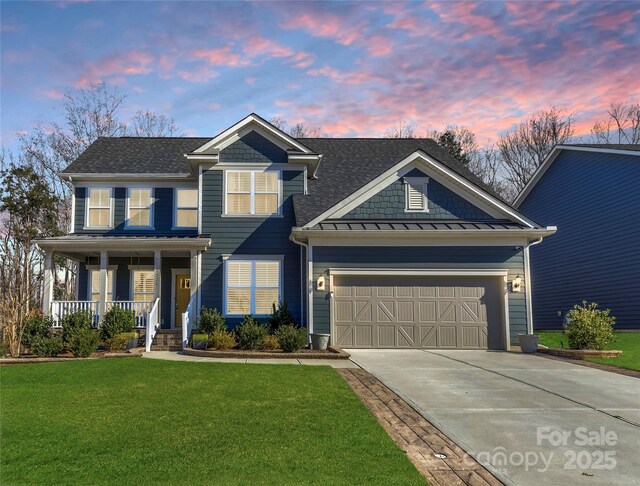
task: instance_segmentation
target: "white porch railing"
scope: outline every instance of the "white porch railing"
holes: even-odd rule
[[[194,299],[192,298],[189,302],[185,312],[181,315],[182,333],[182,349],[184,350],[188,345],[188,340],[190,336],[193,329],[195,319],[192,318],[193,314],[192,311],[194,308]]]
[[[98,322],[98,301],[53,301],[51,304],[51,315],[54,321],[54,327],[58,328],[61,327],[61,320],[67,315],[79,311],[90,312],[93,317],[93,323],[97,328]]]
[[[156,299],[149,313],[148,318],[146,324],[145,347],[146,352],[150,352],[151,348],[151,345],[159,327],[159,299]]]
[[[149,314],[150,313],[154,302],[152,301],[106,301],[106,312],[113,306],[117,306],[125,310],[132,311],[135,317],[135,328],[145,328],[147,325]]]

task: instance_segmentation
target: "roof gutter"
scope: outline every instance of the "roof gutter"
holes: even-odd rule
[[[557,227],[553,226],[549,226],[545,228],[507,229],[475,230],[471,229],[459,230],[455,229],[447,230],[408,230],[404,231],[398,230],[334,230],[306,229],[299,227],[292,228],[292,235],[296,235],[302,237],[317,237],[354,238],[381,237],[414,239],[427,238],[447,238],[453,236],[463,237],[468,236],[493,238],[498,237],[513,237],[542,238],[553,234],[557,231]]]
[[[97,238],[83,238],[63,239],[51,238],[35,240],[35,242],[42,250],[59,250],[82,251],[125,249],[131,250],[150,249],[166,250],[185,249],[195,249],[203,251],[207,250],[212,244],[212,239],[209,237],[185,238],[169,238],[163,239],[159,238],[139,239],[135,239],[123,237],[106,237],[102,236]]]

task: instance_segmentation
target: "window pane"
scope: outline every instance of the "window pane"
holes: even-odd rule
[[[134,300],[150,300],[148,299],[136,299],[135,294],[151,294],[152,297],[154,293],[154,271],[141,271],[139,270],[134,272]]]
[[[187,207],[196,208],[198,205],[198,193],[196,189],[177,189],[177,207]]]
[[[250,192],[251,188],[251,172],[228,172],[227,182],[228,186],[227,191],[230,192]]]
[[[255,192],[278,192],[278,176],[276,172],[255,172]]]
[[[89,207],[110,207],[110,189],[101,189],[93,188],[89,190]]]
[[[129,224],[131,226],[150,226],[150,209],[130,209],[130,213]]]
[[[229,261],[227,264],[227,285],[231,287],[250,287],[252,283],[251,273],[252,269],[252,263],[249,261],[244,262],[236,261]]]
[[[279,262],[256,262],[256,287],[279,287]]]
[[[178,209],[176,216],[176,226],[181,227],[197,227],[197,210],[193,209]]]
[[[278,209],[278,194],[255,194],[255,214],[272,214],[277,213]]]
[[[229,194],[227,200],[228,207],[227,208],[227,213],[234,214],[250,214],[251,206],[251,194]]]
[[[151,203],[151,189],[130,189],[130,207],[145,208],[149,207]]]
[[[251,313],[251,288],[228,288],[227,307],[227,313],[232,314],[240,314],[242,315]]]
[[[100,226],[110,226],[110,209],[89,209],[89,226],[95,227]]]
[[[255,314],[269,314],[273,311],[272,307],[274,303],[278,305],[279,296],[279,292],[277,288],[273,289],[257,288],[255,291],[256,298],[255,307]]]
[[[99,301],[100,281],[100,270],[91,270],[90,273],[91,295],[91,301]],[[112,302],[113,298],[113,270],[107,270],[107,300]]]

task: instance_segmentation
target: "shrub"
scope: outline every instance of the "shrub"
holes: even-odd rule
[[[268,335],[268,331],[267,327],[261,324],[255,319],[247,314],[241,323],[236,327],[235,332],[239,349],[252,350],[259,350],[263,349],[265,337]]]
[[[276,336],[272,335],[269,335],[265,337],[263,347],[266,350],[274,350],[279,349],[280,345]]]
[[[114,304],[105,314],[100,326],[100,333],[103,340],[108,340],[119,334],[132,331],[135,326],[135,315],[133,311],[124,309]]]
[[[211,334],[219,330],[226,331],[228,330],[225,318],[216,308],[212,309],[201,306],[200,315],[197,320],[196,327],[200,333]]]
[[[110,351],[121,351],[126,350],[129,342],[129,337],[123,333],[122,333],[109,338],[104,341],[104,346],[105,350]]]
[[[306,345],[308,341],[307,335],[307,331],[305,328],[301,328],[289,325],[290,326],[283,326],[276,331],[275,335],[281,347],[284,352],[293,352],[297,351]]]
[[[611,309],[599,310],[597,304],[593,302],[588,304],[584,300],[581,305],[575,305],[573,309],[568,312],[568,322],[565,328],[565,332],[568,338],[569,347],[573,349],[592,349],[601,350],[605,348],[607,344],[615,340],[612,327],[615,323],[615,318],[609,315]]]
[[[30,343],[31,351],[39,357],[54,357],[60,353],[63,349],[63,339],[58,335],[52,335],[47,337],[37,336]]]
[[[278,307],[276,307],[276,303],[272,304],[272,314],[269,319],[267,323],[272,333],[281,327],[289,325],[290,326],[298,327],[295,322],[292,313],[288,309],[288,305],[286,301],[280,302]]]
[[[208,347],[215,349],[220,349],[225,350],[234,348],[236,345],[236,341],[234,333],[228,331],[222,330],[217,330],[209,336],[208,343]]]
[[[40,312],[37,312],[28,318],[27,320],[22,338],[22,344],[30,348],[35,340],[38,338],[47,338],[51,337],[52,328],[54,324],[54,320],[51,316],[45,315]]]
[[[82,311],[80,310],[66,315],[61,319],[62,331],[62,338],[65,345],[69,343],[72,336],[77,332],[81,330],[91,330],[92,328],[93,314],[89,311]]]
[[[92,329],[82,328],[75,331],[70,338],[69,342],[67,344],[68,349],[70,350],[75,357],[88,357],[95,351],[99,341],[99,336],[98,332]]]

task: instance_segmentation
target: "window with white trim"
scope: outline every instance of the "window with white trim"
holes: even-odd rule
[[[87,188],[87,209],[86,226],[90,228],[108,228],[112,226],[112,188]]]
[[[405,188],[405,211],[424,212],[428,212],[427,193],[427,188],[428,178],[418,178],[409,177],[404,178]]]
[[[132,301],[144,302],[153,301],[155,293],[155,279],[153,270],[133,270],[132,297]]]
[[[198,228],[198,189],[185,189],[175,188],[175,227],[180,228]]]
[[[226,214],[233,215],[273,215],[279,213],[280,199],[280,171],[226,171]]]
[[[148,228],[152,227],[152,218],[151,209],[153,193],[151,188],[128,188],[127,217],[127,226],[134,228]]]
[[[225,314],[241,316],[246,314],[257,315],[271,315],[273,303],[277,305],[280,300],[281,260],[230,260],[226,260],[226,305]]]
[[[89,270],[89,300],[97,303],[100,299],[100,269]],[[107,301],[114,301],[115,287],[114,270],[110,268],[107,272]]]

